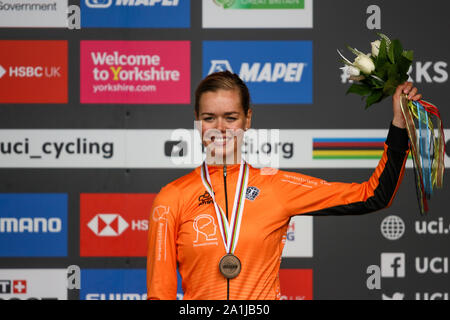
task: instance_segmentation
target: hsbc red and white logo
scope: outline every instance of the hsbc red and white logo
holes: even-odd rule
[[[151,215],[152,204],[156,194],[81,194],[80,199],[80,256],[125,256],[142,257],[147,255],[148,220]]]
[[[119,236],[129,227],[129,223],[125,220],[118,214],[98,214],[88,223],[88,227],[98,236]]]
[[[0,103],[67,103],[68,99],[68,61],[68,48],[67,41],[62,40],[52,41],[37,41],[2,40],[0,43]]]

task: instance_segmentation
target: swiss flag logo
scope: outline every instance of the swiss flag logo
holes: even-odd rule
[[[84,193],[80,195],[80,256],[85,257],[145,257],[147,253],[148,222],[152,212],[153,201],[157,194],[93,194]]]
[[[13,294],[26,294],[27,292],[27,281],[25,280],[13,280]]]

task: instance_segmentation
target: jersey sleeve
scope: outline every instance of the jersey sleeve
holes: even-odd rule
[[[158,299],[163,300],[175,300],[177,296],[177,266],[176,243],[178,226],[177,215],[179,207],[179,194],[176,188],[168,185],[162,189],[154,200],[151,212],[149,218],[149,226],[147,256],[147,299],[152,300]]]
[[[408,137],[405,129],[401,129],[391,124],[387,138],[384,145],[384,152],[375,170],[368,181],[361,183],[350,183],[330,182],[293,172],[279,171],[273,176],[272,187],[274,192],[289,216],[302,214],[309,215],[354,215],[363,214],[379,210],[390,206],[398,189],[404,174],[404,170],[409,151]]]

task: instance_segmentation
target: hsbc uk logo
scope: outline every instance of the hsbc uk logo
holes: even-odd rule
[[[11,66],[6,69],[0,64],[0,79],[6,75],[12,78],[62,78],[62,73],[61,66]]]
[[[118,214],[97,214],[93,219],[89,221],[88,226],[92,232],[98,236],[103,237],[113,237],[121,235],[130,225]]]

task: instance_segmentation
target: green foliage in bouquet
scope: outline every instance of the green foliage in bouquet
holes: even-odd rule
[[[354,93],[360,95],[366,99],[366,109],[372,105],[379,102],[385,98],[392,96],[395,92],[397,86],[408,80],[408,72],[413,60],[413,51],[405,51],[402,46],[399,40],[395,40],[391,41],[385,34],[377,33],[380,39],[372,43],[372,54],[365,54],[355,49],[348,47],[357,57],[353,63],[348,60],[338,51],[347,67],[352,69],[349,72],[351,80],[358,81],[349,87],[347,93]]]

